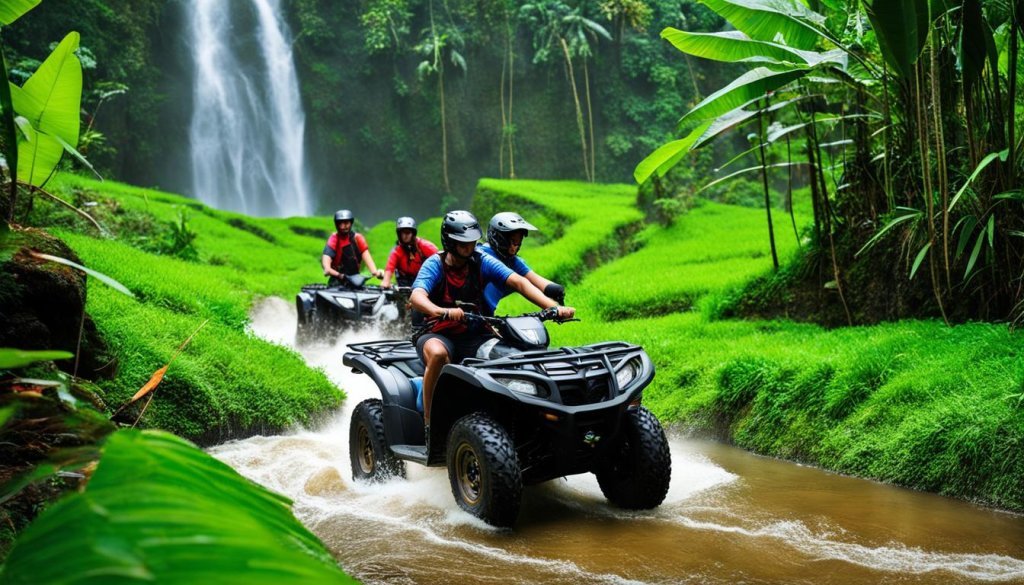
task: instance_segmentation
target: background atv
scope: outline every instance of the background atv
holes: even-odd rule
[[[368,277],[358,274],[344,276],[342,283],[337,285],[315,284],[304,285],[296,297],[297,318],[296,343],[301,345],[331,337],[345,328],[371,323],[377,323],[393,327],[394,334],[401,334],[408,330],[405,307],[408,290],[401,287],[387,289],[365,284]]]
[[[549,311],[517,317],[472,317],[492,327],[499,336],[483,345],[475,358],[444,366],[433,395],[430,439],[426,443],[418,389],[424,367],[410,341],[383,341],[350,345],[343,364],[372,377],[383,397],[361,402],[354,411],[350,431],[350,452],[354,477],[375,482],[404,474],[404,461],[447,467],[453,495],[461,508],[498,527],[512,526],[519,512],[522,486],[576,473],[594,473],[606,498],[613,504],[628,509],[653,509],[664,500],[670,483],[671,461],[667,440],[658,420],[640,404],[642,392],[654,377],[654,367],[642,347],[618,341],[549,350],[549,337],[542,321],[553,317]]]

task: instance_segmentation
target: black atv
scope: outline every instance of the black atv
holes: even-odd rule
[[[430,466],[447,466],[452,492],[460,507],[496,527],[510,527],[518,516],[522,486],[573,474],[592,472],[610,503],[626,509],[650,509],[659,506],[667,494],[672,469],[669,447],[660,423],[641,403],[642,392],[655,376],[652,363],[642,347],[618,341],[548,350],[549,338],[542,321],[555,319],[553,312],[546,311],[514,317],[466,316],[483,322],[499,336],[482,345],[476,357],[444,366],[434,391],[429,442],[425,437],[419,388],[424,368],[411,341],[385,341],[351,344],[342,361],[355,372],[370,375],[382,393],[382,400],[370,399],[359,403],[353,412],[350,433],[350,454],[354,478],[374,482],[405,475],[404,460]]]
[[[303,345],[330,337],[344,329],[370,323],[378,323],[389,327],[398,334],[408,330],[406,305],[409,289],[403,286],[388,289],[366,284],[367,276],[357,275],[344,275],[339,285],[311,284],[303,286],[296,298],[297,317],[296,344]]]

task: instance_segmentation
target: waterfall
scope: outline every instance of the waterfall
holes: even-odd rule
[[[278,0],[190,0],[190,48],[195,70],[190,136],[193,195],[213,207],[262,216],[285,216],[310,215],[313,209],[304,163],[304,120],[291,46],[291,37],[283,18]]]

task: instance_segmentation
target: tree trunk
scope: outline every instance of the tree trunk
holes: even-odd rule
[[[596,153],[594,137],[594,128],[593,121],[588,68],[587,61],[585,57],[583,60],[585,81],[586,97],[588,120],[589,142],[590,164],[590,171],[589,178],[590,182],[596,181]]]
[[[758,116],[758,134],[757,139],[759,143],[759,152],[760,152],[764,199],[767,218],[769,240],[773,263],[773,268],[777,272],[779,268],[779,264],[774,234],[774,228],[771,213],[771,205],[768,180],[766,156],[764,146],[763,110],[768,106],[765,102],[764,107],[759,109]]]
[[[566,63],[569,80],[572,90],[576,112],[576,117],[580,138],[584,173],[584,177],[589,180],[589,165],[586,139],[581,107],[574,76],[572,64],[568,47],[566,42],[563,38],[559,38],[563,51]]]
[[[438,83],[440,100],[441,112],[442,146],[443,166],[443,174],[445,190],[447,194],[451,193],[448,170],[448,152],[447,143],[446,112],[444,88],[443,64],[438,71]]]
[[[508,96],[508,131],[509,179],[515,179],[514,152],[514,134],[513,111],[513,93],[514,71],[514,56],[513,45],[514,35],[511,26],[507,20],[507,52],[509,67]]]

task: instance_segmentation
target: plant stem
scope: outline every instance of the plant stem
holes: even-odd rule
[[[589,167],[587,148],[581,108],[580,102],[576,86],[570,54],[567,43],[564,38],[559,37],[566,63],[569,80],[572,90],[576,112],[576,117],[580,138],[584,172],[584,176],[589,180]]]
[[[764,199],[767,218],[769,240],[773,263],[774,270],[777,272],[779,268],[779,264],[774,235],[774,228],[771,213],[771,205],[767,171],[767,167],[766,156],[764,148],[763,112],[768,107],[767,98],[765,99],[764,107],[758,109],[758,136],[761,165]]]

